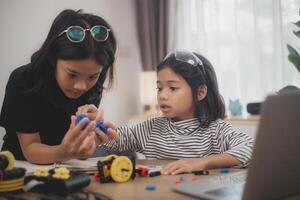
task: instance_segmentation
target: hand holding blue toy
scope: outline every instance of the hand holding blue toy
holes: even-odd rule
[[[103,121],[98,121],[100,122],[97,122],[95,127],[94,128],[94,129],[98,128],[106,134],[108,133],[108,128],[104,123]],[[85,113],[81,114],[76,117],[76,124],[78,124],[82,119],[87,118],[88,118],[88,115]],[[88,123],[87,123],[84,128],[86,127]]]

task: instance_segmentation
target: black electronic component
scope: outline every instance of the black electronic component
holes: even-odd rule
[[[42,193],[48,193],[66,196],[69,192],[74,192],[79,190],[84,187],[88,186],[90,184],[91,180],[88,174],[83,173],[81,174],[76,174],[72,175],[67,179],[63,179],[53,178],[51,175],[46,177],[38,176],[27,176],[25,179],[25,186],[31,182],[31,180],[34,185],[30,188],[30,191]]]

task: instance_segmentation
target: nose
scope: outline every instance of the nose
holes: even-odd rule
[[[167,90],[161,89],[163,90],[159,91],[157,95],[159,101],[160,100],[167,100],[168,99],[168,95],[167,92],[168,94]]]
[[[85,81],[81,80],[83,81],[77,81],[74,85],[74,89],[81,91],[85,91],[87,89],[87,85]]]

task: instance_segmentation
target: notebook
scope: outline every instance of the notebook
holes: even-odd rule
[[[171,188],[175,191],[203,199],[222,200],[237,200],[241,199],[250,200],[281,199],[296,195],[300,195],[300,94],[291,94],[282,96],[269,96],[263,104],[260,122],[258,129],[251,162],[248,170],[220,176],[210,177],[191,182],[187,182],[175,185]]]

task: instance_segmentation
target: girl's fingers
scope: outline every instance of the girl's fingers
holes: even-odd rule
[[[113,123],[109,121],[105,121],[104,124],[110,128],[115,129],[116,129],[116,127]]]
[[[76,118],[77,117],[73,116],[71,118],[71,123],[70,128],[68,134],[68,138],[72,141],[76,139],[86,125],[89,121],[87,118],[82,119],[77,125],[76,122]]]
[[[110,140],[109,139],[106,135],[106,134],[102,132],[99,128],[98,128],[94,130],[97,136],[101,142],[102,143],[106,143]]]
[[[96,113],[95,121],[103,121],[104,119],[104,113],[103,109],[99,107],[97,110],[97,115]]]
[[[170,173],[173,175],[182,174],[180,173],[188,172],[182,168],[178,168],[180,169],[177,169]]]
[[[77,125],[76,125],[74,129],[75,131],[80,132],[85,129],[85,127],[89,124],[92,124],[88,122],[90,122],[90,120],[86,117],[85,117],[81,120],[80,121]]]
[[[76,118],[73,114],[71,117],[70,129],[73,129],[75,127],[76,123]]]
[[[91,131],[92,133],[95,126],[95,122],[93,121],[89,123],[87,127],[85,127],[84,131],[83,128],[85,126],[82,126],[81,121],[78,125],[80,126],[75,127],[75,129],[79,127],[81,127],[78,132],[81,134],[77,134],[77,138],[75,139],[74,144],[75,148],[79,148],[82,143],[87,136],[88,136]]]
[[[169,167],[168,174],[172,174],[173,175],[175,171],[179,170],[180,168],[180,167],[176,165],[177,166],[172,166],[170,169]]]
[[[89,119],[94,120],[96,118],[97,114],[96,112],[94,113],[86,113]]]
[[[93,104],[90,104],[86,106],[85,109],[87,110],[85,110],[87,113],[92,112],[92,113],[97,112],[98,108]]]
[[[84,140],[79,148],[79,155],[85,157],[90,156],[94,152],[96,147],[95,144],[94,137],[92,135],[88,135]]]
[[[117,133],[114,129],[110,128],[109,127],[107,134],[108,137],[112,140],[118,140],[119,138],[119,137]]]
[[[97,146],[101,145],[103,143],[101,139],[97,136],[97,133],[94,134],[94,139]]]
[[[175,162],[172,162],[164,166],[162,171],[164,175],[165,174],[169,174],[175,170],[176,170],[178,165],[178,161],[173,161]]]
[[[97,111],[97,107],[93,104],[87,104],[83,106],[81,106],[79,107],[76,113],[76,115],[78,115],[84,113],[96,113]]]
[[[77,110],[76,115],[78,115],[84,113],[83,110],[85,106],[80,106]]]

